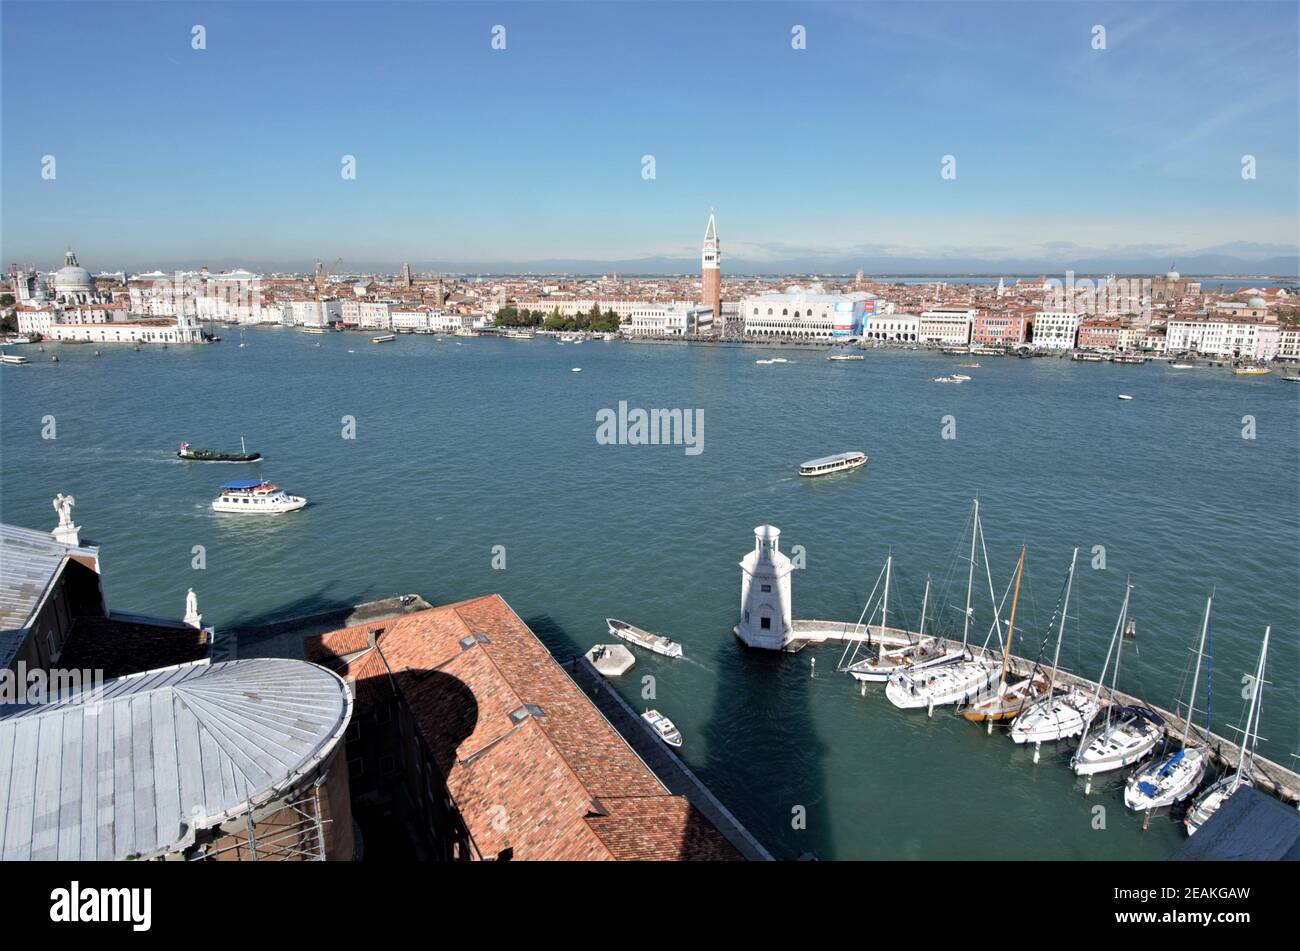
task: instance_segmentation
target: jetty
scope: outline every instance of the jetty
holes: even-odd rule
[[[879,627],[840,621],[808,619],[791,621],[791,638],[784,650],[789,653],[796,653],[811,645],[861,643],[891,648],[904,646],[917,640],[917,633],[887,626],[882,633]],[[1256,787],[1291,805],[1300,805],[1300,774],[1260,755],[1255,755],[1251,767]],[[1241,754],[1239,743],[1211,731],[1208,735],[1211,760],[1226,769],[1235,769]],[[1119,704],[1147,706],[1165,718],[1168,733],[1179,734],[1186,726],[1186,717],[1144,699],[1118,690],[1113,693]],[[1097,690],[1097,682],[1058,667],[1056,682],[1059,689],[1074,686],[1090,691]],[[1018,678],[1028,677],[1035,665],[1033,660],[1013,654],[1009,663],[1009,675]],[[961,641],[939,637],[940,641],[953,651],[961,652]],[[1102,691],[1103,696],[1112,693],[1106,686]],[[1040,670],[1049,668],[1050,664],[1040,663]],[[1194,726],[1194,732],[1206,732]],[[990,649],[991,654],[998,655],[998,651]],[[926,633],[926,639],[936,636]],[[969,647],[975,653],[979,648]]]

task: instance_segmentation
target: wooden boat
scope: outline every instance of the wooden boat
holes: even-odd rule
[[[1013,639],[1014,626],[1026,549],[1022,546],[1016,572],[1015,587],[1001,674],[996,691],[970,705],[962,714],[968,721],[989,723],[1014,719],[1026,705],[1046,693],[1048,686],[1047,680],[1036,670],[1027,678],[1015,684],[1007,684]]]
[[[664,656],[679,658],[683,656],[682,646],[663,635],[651,633],[621,620],[606,617],[608,630],[611,635]]]

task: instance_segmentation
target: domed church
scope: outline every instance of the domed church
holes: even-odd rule
[[[65,265],[53,274],[51,283],[55,302],[62,305],[107,303],[110,299],[97,291],[95,280],[87,269],[79,265],[75,253],[69,249],[65,254]]]

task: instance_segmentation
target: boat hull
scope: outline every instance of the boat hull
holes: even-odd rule
[[[850,666],[847,671],[854,679],[860,682],[885,683],[896,674],[905,671],[919,671],[956,663],[962,659],[963,655],[955,651],[946,651],[936,654],[917,654],[914,648],[906,648],[901,651],[886,652],[884,656],[885,664],[873,659],[869,659]],[[900,658],[902,662],[890,662]]]
[[[1192,835],[1214,815],[1228,798],[1243,786],[1253,785],[1249,777],[1242,775],[1239,779],[1234,772],[1219,779],[1205,790],[1195,801],[1184,820],[1184,824],[1188,835]]]
[[[1180,760],[1178,752],[1165,757],[1131,776],[1126,784],[1124,795],[1125,806],[1136,811],[1147,811],[1173,805],[1183,801],[1194,794],[1208,768],[1208,753],[1203,748],[1180,750],[1183,755]]]
[[[661,635],[655,635],[614,619],[607,619],[607,627],[609,634],[634,645],[671,658],[679,658],[683,656],[683,649],[681,645]]]
[[[971,701],[986,692],[997,683],[998,666],[978,661],[967,661],[958,664],[931,669],[929,673],[903,671],[890,678],[886,688],[886,696],[893,705],[901,709],[916,709]]]
[[[1017,744],[1053,742],[1081,735],[1098,711],[1097,702],[1077,689],[1072,689],[1064,694],[1043,699],[1028,708],[1017,717],[1011,729],[1011,738]]]
[[[1012,720],[1022,712],[1028,704],[1047,691],[1046,681],[1036,681],[1032,684],[1026,680],[994,696],[978,700],[961,714],[964,718],[972,722],[986,722],[991,720],[997,722]]]
[[[304,497],[286,496],[286,501],[272,504],[251,505],[217,499],[212,502],[213,511],[225,514],[254,515],[275,515],[299,510],[305,507],[308,503]]]
[[[1163,730],[1160,726],[1152,724],[1143,729],[1122,721],[1095,735],[1083,749],[1076,753],[1071,765],[1077,776],[1089,776],[1125,768],[1142,760],[1152,753],[1163,735]]]

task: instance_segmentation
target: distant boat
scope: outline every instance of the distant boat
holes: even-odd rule
[[[576,373],[578,373],[582,372],[582,368],[578,367],[573,367],[575,368],[571,368],[571,372]]]
[[[1179,362],[1169,364],[1172,369],[1192,369],[1196,368],[1194,364]]]
[[[832,361],[861,361],[865,359],[864,355],[860,354],[833,354],[827,357],[827,360]]]
[[[970,378],[968,377],[964,378],[956,376],[942,376],[933,378],[933,382],[944,383],[961,383]]]
[[[1132,395],[1124,394],[1119,394],[1118,399],[1126,401],[1129,401],[1133,399]]]
[[[1282,375],[1279,379],[1284,382],[1296,383],[1300,383],[1300,375]]]
[[[611,635],[664,656],[679,658],[683,656],[683,646],[661,634],[654,634],[617,619],[606,618],[608,630]]]
[[[0,363],[11,365],[21,365],[26,364],[30,361],[25,357],[18,355],[12,355],[4,353],[0,353]]]
[[[981,368],[981,364],[977,362],[968,362],[961,365],[964,368]]]
[[[186,442],[181,442],[176,457],[189,461],[235,463],[247,463],[259,461],[262,457],[260,452],[247,452],[243,437],[241,437],[241,453],[230,453],[206,449],[197,449],[192,447]]]
[[[313,327],[306,326],[299,328],[300,332],[305,334],[322,335],[326,334],[329,332],[327,328],[319,327]]]
[[[272,483],[260,479],[228,481],[221,488],[221,493],[210,505],[216,512],[242,514],[279,514],[300,509],[308,504],[306,498],[289,495]]]
[[[1247,376],[1264,375],[1271,373],[1271,368],[1255,366],[1237,368],[1232,371],[1234,375],[1243,375]]]
[[[969,381],[973,378],[971,376],[962,374],[953,374],[951,378],[956,381],[963,382]]]
[[[648,710],[641,716],[652,728],[660,739],[668,745],[678,749],[684,743],[680,732],[669,718],[661,714],[656,710]]]
[[[827,475],[859,468],[867,463],[868,459],[867,454],[860,452],[846,452],[810,460],[801,464],[799,468],[799,476],[812,477]]]
[[[386,335],[382,335],[372,338],[372,343],[377,344],[391,342],[395,341],[396,337],[394,334],[388,334]]]

